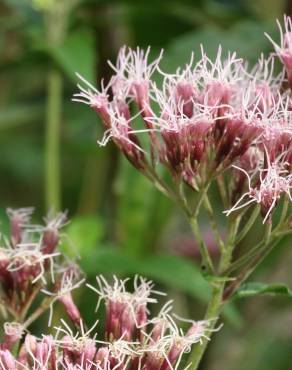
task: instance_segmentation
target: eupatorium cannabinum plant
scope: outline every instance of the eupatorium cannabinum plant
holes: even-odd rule
[[[190,351],[193,345],[199,345],[214,330],[210,321],[187,321],[188,330],[184,333],[175,322],[181,319],[172,314],[172,301],[167,302],[156,317],[151,317],[149,313],[149,305],[157,303],[157,296],[164,294],[153,289],[153,283],[137,276],[134,281],[134,288],[132,292],[127,291],[128,279],[122,280],[115,277],[111,285],[103,276],[97,277],[97,286],[87,285],[98,297],[98,307],[103,300],[106,310],[104,336],[100,332],[98,320],[88,329],[86,319],[82,315],[74,302],[72,291],[84,283],[83,275],[78,266],[63,255],[58,248],[61,236],[61,229],[66,221],[65,214],[59,214],[54,218],[48,217],[44,226],[30,224],[31,208],[15,210],[9,209],[11,235],[1,238],[0,264],[1,312],[6,321],[3,326],[0,348],[0,370],[124,370],[128,369],[161,370],[175,370],[180,364],[183,354]],[[53,308],[58,303],[63,305],[69,321],[61,320],[60,325],[54,328],[54,335],[35,336],[30,330],[32,323],[48,309],[49,313],[49,323],[51,327]]]
[[[135,168],[150,180],[159,189],[183,209],[189,221],[200,250],[204,273],[211,285],[212,293],[205,318],[210,321],[210,329],[214,329],[224,303],[234,296],[240,286],[284,235],[290,232],[292,219],[289,215],[290,190],[292,185],[292,112],[291,108],[292,68],[292,26],[290,17],[284,17],[284,28],[279,24],[281,40],[279,45],[272,40],[276,53],[266,57],[261,56],[257,64],[251,67],[234,53],[229,53],[227,58],[223,58],[220,46],[216,59],[211,61],[201,46],[199,61],[195,62],[193,54],[188,64],[170,74],[162,71],[160,64],[162,53],[154,61],[150,61],[150,50],[132,49],[124,47],[120,50],[116,64],[109,63],[114,71],[111,80],[97,89],[80,75],[79,93],[75,94],[73,100],[87,104],[99,115],[105,128],[104,137],[98,142],[102,147],[111,139]],[[199,219],[202,209],[207,212],[220,252],[219,261],[213,259],[202,236]],[[222,200],[222,211],[227,217],[228,230],[225,239],[221,236],[214,208],[209,196],[211,187],[217,186]],[[244,252],[234,253],[239,244],[248,234],[259,216],[263,224],[263,234],[261,240]],[[203,339],[201,346],[194,347],[190,356],[192,369],[197,369],[208,342]],[[282,64],[282,72],[275,74],[274,65],[278,58]],[[156,82],[159,75],[161,83]]]

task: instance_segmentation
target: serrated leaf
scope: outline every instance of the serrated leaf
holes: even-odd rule
[[[242,298],[259,295],[284,295],[290,297],[292,297],[292,291],[284,284],[278,283],[280,284],[267,284],[263,283],[251,282],[252,283],[247,283],[242,285],[236,292],[234,296],[234,298]]]

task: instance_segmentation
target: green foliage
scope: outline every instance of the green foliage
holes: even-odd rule
[[[237,298],[243,298],[260,295],[283,295],[288,297],[292,297],[292,292],[285,284],[277,283],[271,284],[267,284],[254,282],[250,282],[242,285],[237,291],[234,296],[235,300]]]
[[[143,255],[151,253],[154,249],[158,239],[170,216],[170,211],[172,206],[168,199],[156,190],[150,182],[143,176],[137,176],[137,171],[130,166],[127,161],[122,161],[119,178],[115,186],[119,201],[118,213],[116,222],[121,246],[128,254],[135,255]]]
[[[61,47],[51,47],[49,51],[51,55],[64,71],[69,79],[75,84],[77,79],[75,73],[77,72],[83,76],[86,80],[94,82],[95,78],[95,74],[96,56],[94,48],[95,48],[95,40],[91,31],[87,29],[80,29],[69,34]]]
[[[98,273],[109,275],[115,274],[125,276],[139,274],[146,276],[167,286],[183,291],[204,302],[208,301],[209,293],[208,283],[203,279],[199,270],[195,265],[180,257],[169,255],[154,255],[144,258],[139,259],[132,256],[127,255],[121,251],[109,247],[106,249],[94,250],[91,256],[86,255],[82,258],[81,263],[90,275]]]
[[[166,51],[166,59],[162,62],[167,72],[171,72],[179,66],[189,62],[191,53],[194,52],[195,59],[199,60],[201,53],[201,46],[213,61],[216,57],[219,45],[222,46],[223,55],[227,55],[228,52],[237,52],[238,57],[241,57],[255,64],[259,57],[261,52],[266,52],[271,50],[271,46],[264,34],[265,31],[272,35],[275,30],[274,24],[270,22],[258,23],[248,20],[237,23],[227,29],[223,29],[219,27],[211,26],[206,26],[199,30],[190,32],[175,39],[170,45]]]
[[[62,245],[67,254],[73,257],[77,255],[78,256],[91,256],[95,249],[99,247],[98,245],[103,237],[104,230],[104,226],[101,220],[97,217],[93,215],[87,215],[85,216],[73,218],[69,224],[66,229],[66,237],[63,241]]]

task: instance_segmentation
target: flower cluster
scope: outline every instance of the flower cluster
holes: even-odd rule
[[[178,327],[171,312],[171,302],[167,302],[161,310],[157,317],[151,318],[149,314],[149,304],[157,303],[157,296],[163,294],[153,289],[153,283],[137,276],[134,281],[134,289],[132,293],[127,290],[128,279],[122,280],[115,277],[111,285],[103,276],[97,277],[97,287],[87,285],[92,290],[98,294],[98,307],[103,300],[106,308],[104,337],[96,330],[98,321],[88,330],[79,310],[74,302],[71,291],[79,287],[84,281],[77,266],[65,259],[57,249],[61,237],[60,229],[66,222],[65,214],[60,214],[53,218],[48,218],[44,226],[30,224],[31,208],[15,210],[9,209],[11,232],[8,239],[3,236],[0,261],[1,307],[3,317],[6,321],[3,326],[3,336],[0,342],[0,370],[119,370],[140,368],[146,370],[172,370],[177,368],[184,353],[189,352],[193,344],[202,342],[213,329],[208,321],[191,322],[186,334]],[[56,301],[62,303],[71,322],[71,326],[61,319],[62,325],[55,328],[55,335],[43,335],[39,338],[30,333],[29,326],[46,310],[50,310],[49,321],[51,326],[53,307]]]
[[[99,114],[105,126],[104,138],[98,143],[105,145],[111,138],[133,165],[155,182],[158,176],[157,165],[161,164],[166,167],[175,183],[182,181],[197,190],[201,190],[220,176],[224,175],[228,176],[228,214],[242,206],[255,202],[260,204],[264,221],[269,220],[275,206],[282,195],[290,198],[292,155],[292,122],[291,99],[288,91],[284,92],[285,73],[274,76],[275,55],[268,58],[261,57],[256,65],[252,68],[234,53],[224,58],[220,47],[215,61],[211,61],[202,48],[199,60],[195,63],[193,54],[186,67],[177,69],[173,75],[162,71],[159,65],[162,58],[162,54],[152,62],[148,62],[150,50],[132,49],[123,46],[119,53],[116,65],[111,64],[114,74],[108,84],[99,91],[82,77],[78,75],[83,84],[78,85],[80,92],[75,94],[73,100],[87,104]],[[285,16],[285,32],[281,32],[281,47],[275,46],[277,53],[284,64],[289,82],[292,74],[292,64],[289,60],[292,48],[291,37],[291,19]],[[160,75],[161,85],[156,84],[155,75]]]
[[[57,248],[61,237],[60,231],[66,222],[66,215],[61,213],[54,217],[48,217],[45,221],[45,225],[34,225],[30,223],[30,218],[33,212],[33,208],[24,208],[16,210],[10,209],[6,210],[10,220],[10,237],[2,236],[0,252],[0,275],[1,303],[2,309],[6,316],[14,320],[24,322],[34,303],[41,299],[44,305],[49,299],[51,308],[56,299],[63,304],[71,319],[76,322],[80,320],[80,315],[72,300],[71,293],[72,289],[80,285],[79,277],[80,272],[73,262],[71,262],[60,253]]]
[[[39,339],[29,333],[25,335],[21,324],[11,323],[5,323],[5,337],[0,349],[0,362],[2,370],[27,370],[56,370],[60,369],[81,370],[93,370],[132,369],[163,370],[176,369],[179,364],[183,354],[190,351],[192,345],[201,342],[203,338],[207,338],[209,322],[205,321],[191,322],[190,327],[186,333],[179,329],[171,314],[171,302],[166,303],[156,318],[149,318],[147,304],[158,302],[155,298],[150,297],[151,293],[161,293],[153,291],[153,283],[137,276],[134,283],[135,288],[133,293],[128,292],[125,287],[127,280],[119,280],[115,278],[112,286],[102,277],[97,277],[98,288],[89,286],[99,294],[99,300],[105,299],[106,308],[105,339],[97,339],[96,323],[87,332],[81,319],[79,323],[79,329],[76,334],[63,319],[61,327],[57,327],[55,336],[46,335]],[[25,338],[17,356],[13,356],[11,350],[13,344],[18,343],[23,334]]]

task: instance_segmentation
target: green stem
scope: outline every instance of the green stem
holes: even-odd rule
[[[219,319],[223,304],[223,297],[226,281],[222,280],[214,280],[212,287],[212,293],[210,301],[207,308],[204,320],[210,320],[208,328],[209,330],[209,337],[211,336],[212,332],[216,325]],[[240,216],[238,218],[232,221],[229,226],[229,237],[226,245],[222,252],[221,257],[219,264],[219,268],[218,275],[223,271],[227,269],[231,262],[235,239],[240,221]],[[189,358],[191,362],[191,370],[197,370],[199,365],[206,350],[208,344],[208,340],[204,339],[201,345],[195,346],[191,353]]]
[[[212,332],[216,325],[219,319],[221,312],[223,304],[223,294],[226,281],[216,281],[213,286],[211,298],[207,308],[204,320],[210,321],[208,326],[209,332],[209,337],[211,336]],[[204,338],[202,344],[195,347],[191,353],[189,359],[191,363],[191,370],[197,370],[199,365],[206,350],[208,345],[209,341]],[[225,269],[229,265],[233,248],[229,247],[231,248],[227,248],[225,252],[223,252],[221,262],[221,269]]]
[[[224,293],[224,297],[223,297],[225,301],[229,299],[241,284],[247,280],[248,278],[254,271],[257,267],[274,248],[279,242],[280,238],[268,245],[265,245],[265,246],[261,252],[255,257],[256,258],[249,263],[239,275],[234,282],[233,282],[229,285]]]
[[[32,293],[31,294],[25,305],[23,307],[20,314],[19,321],[22,322],[24,321],[31,306],[40,290],[40,287],[36,287]]]
[[[281,215],[278,224],[275,229],[276,230],[278,231],[282,226],[286,217],[289,206],[290,200],[288,196],[287,195],[284,199]]]
[[[222,297],[224,289],[224,281],[213,287],[211,299],[208,305],[204,320],[208,320],[212,319],[208,328],[211,332],[215,327],[218,321],[219,317],[222,307]],[[203,342],[194,347],[194,348],[190,355],[189,360],[191,364],[191,369],[194,370],[198,369],[198,367],[207,348],[209,341],[203,338]]]
[[[207,247],[201,235],[200,228],[196,217],[189,217],[189,222],[198,245],[204,266],[206,267],[208,273],[212,273],[214,270],[213,263],[211,258]]]
[[[228,270],[224,271],[223,270],[223,275],[227,275],[228,276],[234,271],[241,267],[245,264],[251,259],[255,256],[257,255],[257,254],[262,248],[265,244],[265,241],[263,240],[260,242],[249,251],[229,266]]]
[[[48,73],[47,90],[48,94],[47,103],[46,132],[45,134],[46,142],[46,146],[45,150],[46,156],[46,170],[45,183],[46,205],[47,209],[52,209],[56,211],[60,210],[61,204],[60,177],[60,130],[61,122],[62,100],[62,96],[63,82],[61,73],[52,66]]]
[[[41,304],[28,318],[23,324],[23,327],[26,329],[36,320],[47,310],[48,310],[50,306],[53,302],[55,298],[56,297],[48,297],[50,298],[46,298]]]
[[[221,252],[222,251],[223,251],[225,246],[220,234],[217,223],[215,217],[214,211],[212,207],[211,203],[207,194],[205,194],[204,201],[204,205],[208,214],[210,221],[211,227],[213,231],[214,236],[216,240],[216,242]]]
[[[255,222],[260,211],[260,207],[258,206],[256,206],[253,211],[248,220],[245,224],[245,225],[239,234],[236,240],[236,244],[237,244],[244,238]]]
[[[218,187],[222,202],[225,209],[229,208],[228,207],[228,195],[227,193],[225,184],[224,179],[222,175],[218,175],[217,182]]]

